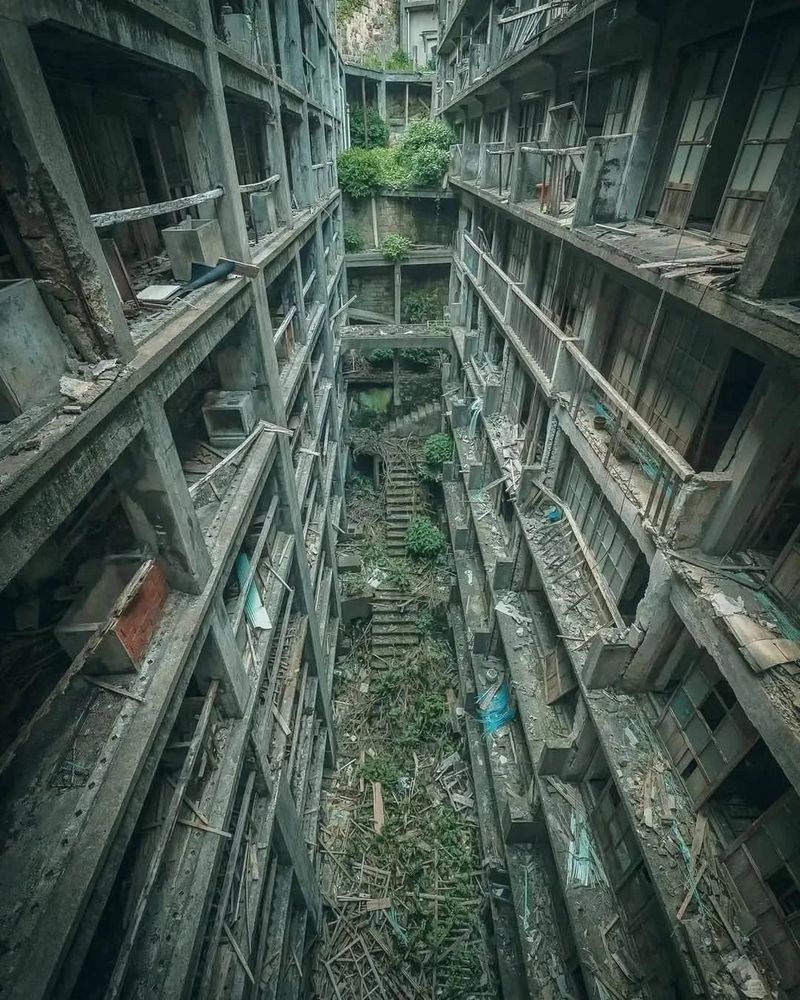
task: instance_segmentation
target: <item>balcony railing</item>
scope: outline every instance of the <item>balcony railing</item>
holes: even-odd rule
[[[621,199],[627,164],[635,145],[636,136],[632,133],[591,137],[582,146],[558,147],[547,142],[506,145],[501,143],[459,144],[451,148],[450,176],[466,183],[472,183],[503,200],[556,219],[572,216],[572,225],[583,226],[599,222],[613,222],[627,216]]]
[[[575,425],[631,501],[660,533],[674,526],[673,510],[682,488],[690,478],[697,484],[699,477],[681,455],[660,438],[641,416],[610,384],[582,353],[579,339],[567,336],[522,290],[468,234],[464,233],[462,241],[462,261],[471,281],[480,289],[496,319],[502,324],[506,335],[547,395],[556,396],[569,413]]]

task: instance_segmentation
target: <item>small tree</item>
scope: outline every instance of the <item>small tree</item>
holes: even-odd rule
[[[342,191],[354,199],[360,199],[367,198],[381,186],[381,164],[376,154],[376,149],[350,148],[339,154],[337,162],[339,183]]]
[[[385,236],[381,245],[381,252],[386,259],[397,262],[408,259],[413,245],[409,238],[397,233],[390,233]]]
[[[421,515],[416,515],[411,521],[406,533],[406,545],[408,553],[413,557],[424,559],[436,557],[444,548],[445,544],[444,535],[439,529],[428,517]]]
[[[360,252],[364,247],[364,240],[358,230],[351,226],[346,225],[343,232],[345,252]]]

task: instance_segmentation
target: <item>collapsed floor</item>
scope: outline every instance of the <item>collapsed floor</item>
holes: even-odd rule
[[[324,782],[320,831],[323,896],[330,907],[316,956],[316,993],[323,998],[498,997],[490,928],[487,922],[489,887],[479,848],[474,793],[462,735],[455,656],[446,618],[452,571],[450,551],[426,562],[407,560],[396,539],[406,520],[427,505],[417,475],[414,439],[383,440],[381,444],[382,488],[376,491],[369,479],[355,477],[347,497],[350,540],[341,546],[352,571],[343,574],[343,584],[356,617],[340,632],[335,679],[335,715],[341,750],[339,768]]]

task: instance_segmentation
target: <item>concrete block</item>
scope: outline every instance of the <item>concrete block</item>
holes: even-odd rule
[[[500,818],[502,833],[504,841],[509,844],[534,842],[537,838],[538,827],[525,799],[513,794],[506,789],[505,801],[502,808]]]
[[[190,218],[173,227],[167,227],[161,231],[167,253],[169,257],[175,279],[179,281],[189,281],[192,262],[204,263],[214,265],[225,253],[219,223],[214,219],[194,219]]]
[[[250,195],[251,220],[258,237],[274,232],[277,227],[277,218],[275,206],[275,198],[273,190],[263,192],[255,192]]]
[[[541,776],[563,776],[573,754],[572,742],[556,743],[547,742],[542,748],[536,767],[537,773]]]
[[[226,38],[229,45],[246,58],[256,61],[257,57],[256,47],[257,43],[257,37],[256,28],[252,17],[246,13],[223,13],[222,17]]]
[[[448,461],[443,463],[442,478],[444,482],[453,482],[456,478],[456,467],[454,461]]]
[[[362,560],[357,554],[343,553],[338,553],[337,558],[337,566],[339,571],[348,570],[360,571],[362,564]]]
[[[230,390],[207,392],[202,408],[203,417],[211,444],[221,447],[233,447],[242,442],[253,429],[256,421],[253,395],[250,391]]]
[[[487,416],[495,412],[499,409],[501,400],[501,386],[492,384],[485,386],[483,396],[483,413]]]
[[[489,652],[491,637],[491,632],[481,630],[475,632],[473,636],[472,650],[473,654],[483,655]]]
[[[475,464],[470,464],[469,470],[468,489],[471,492],[479,489],[483,484],[484,477],[483,474],[483,466],[480,462]]]
[[[470,532],[468,527],[456,527],[454,531],[454,547],[456,551],[463,551],[467,550],[469,543],[469,538]]]
[[[587,688],[592,689],[607,687],[618,683],[629,663],[633,654],[632,648],[626,643],[607,643],[601,636],[597,636],[590,645],[584,666],[583,674]]]
[[[493,589],[497,591],[507,590],[511,589],[514,564],[512,561],[502,558],[498,558],[495,563]]]
[[[65,371],[67,350],[59,330],[53,321],[34,281],[30,279],[0,281],[0,342],[3,348],[0,369],[0,420],[10,420],[29,406],[57,391],[60,377]]]
[[[86,666],[89,672],[94,667],[102,668],[98,672],[128,673],[138,670],[168,595],[168,588],[162,568],[156,563],[137,591],[99,645],[97,656]],[[99,625],[107,621],[115,603],[142,563],[140,556],[107,559],[102,565],[99,577],[74,601],[54,631],[56,639],[71,657],[76,656]]]

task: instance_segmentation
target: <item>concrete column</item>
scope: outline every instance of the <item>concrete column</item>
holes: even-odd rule
[[[382,77],[378,83],[377,90],[378,110],[381,117],[384,121],[387,120],[387,87],[385,77]]]
[[[200,99],[193,93],[181,101],[184,132],[190,169],[197,191],[220,184],[225,192],[222,197],[199,207],[199,216],[218,219],[227,256],[246,261],[250,259],[246,226],[228,121],[210,6],[201,3],[197,7],[200,29],[204,37],[204,61],[206,73],[207,91]]]
[[[279,52],[282,78],[301,92],[305,92],[305,83],[301,42],[301,29],[297,4],[288,0],[280,0],[272,6],[277,30]]]
[[[161,402],[154,396],[143,392],[136,403],[141,413],[143,429],[109,471],[120,492],[122,502],[135,535],[146,548],[163,560],[168,581],[173,588],[198,595],[203,589],[210,573],[211,563],[192,501],[189,495],[172,433]]]
[[[401,305],[402,285],[401,264],[397,261],[394,265],[394,319],[395,323],[400,324],[401,320]]]
[[[52,302],[64,337],[81,359],[92,362],[107,354],[128,360],[135,354],[135,348],[76,173],[27,27],[21,22],[0,16],[0,190],[4,192],[41,292],[58,291]]]
[[[237,647],[228,615],[220,597],[216,598],[211,610],[211,624],[209,638],[197,662],[194,675],[199,684],[203,686],[213,679],[220,681],[219,698],[220,707],[225,715],[232,718],[241,718],[244,714],[251,688],[250,681],[246,674],[242,657]]]
[[[392,373],[393,395],[393,406],[399,406],[401,401],[400,382],[400,349],[394,348],[392,354]]]

